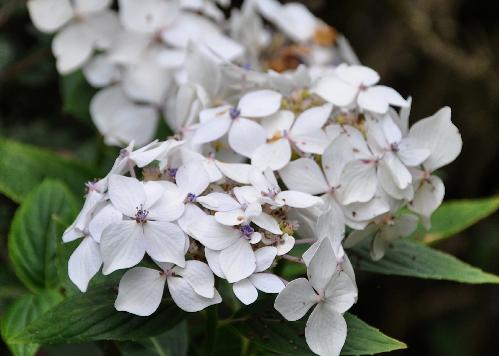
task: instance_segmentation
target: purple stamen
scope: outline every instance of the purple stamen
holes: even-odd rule
[[[397,143],[392,143],[390,146],[391,150],[394,152],[398,152],[400,149]]]
[[[252,68],[251,64],[247,63],[246,63],[241,66],[241,67],[246,70],[251,70]]]
[[[166,170],[169,177],[174,178],[175,178],[178,170],[178,168],[167,168],[167,170]]]
[[[188,193],[185,199],[186,204],[187,203],[191,203],[195,202],[195,201],[197,197],[194,193]]]
[[[256,231],[249,225],[241,225],[239,229],[242,234],[247,237],[248,237],[254,233]]]
[[[240,110],[235,107],[232,107],[229,111],[230,118],[233,120],[234,120],[240,116]]]
[[[130,155],[130,151],[126,148],[122,148],[124,149],[121,149],[119,155],[121,158],[125,158],[129,156]]]
[[[137,212],[135,216],[135,221],[138,223],[143,224],[147,223],[147,219],[149,212],[148,210],[143,209],[143,205],[140,205],[140,209],[139,207],[135,208],[137,209]]]

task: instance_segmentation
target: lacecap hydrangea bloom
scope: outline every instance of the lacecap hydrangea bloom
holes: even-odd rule
[[[433,172],[456,159],[463,143],[447,106],[409,126],[411,99],[384,85],[376,71],[360,64],[344,38],[301,5],[270,0],[248,0],[227,19],[214,1],[120,0],[116,12],[109,1],[29,0],[28,6],[36,28],[55,34],[53,49],[61,75],[81,68],[90,84],[101,89],[93,98],[90,108],[93,120],[108,144],[124,146],[106,177],[87,184],[86,202],[77,218],[64,234],[63,241],[82,240],[68,261],[69,277],[83,293],[100,270],[105,276],[122,269],[115,309],[146,317],[156,311],[166,289],[179,308],[192,313],[223,301],[215,279],[225,280],[242,304],[253,304],[260,293],[276,294],[275,308],[286,320],[298,320],[312,308],[304,334],[312,352],[322,355],[339,355],[348,333],[343,314],[356,302],[358,293],[347,249],[368,238],[372,259],[381,259],[391,241],[412,234],[419,221],[429,227],[431,215],[442,202],[445,191],[442,180]],[[308,277],[287,281],[273,271],[280,260],[306,265]],[[165,140],[151,142],[161,112],[174,134]],[[295,245],[310,245],[301,257],[291,256]]]

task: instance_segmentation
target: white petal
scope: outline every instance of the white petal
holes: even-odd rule
[[[291,139],[296,146],[302,151],[308,153],[322,154],[330,142],[329,138],[324,131],[320,130],[316,130],[307,134],[299,134],[301,135],[292,134]]]
[[[274,234],[278,234],[278,235],[282,234],[282,232],[277,221],[270,215],[266,213],[263,213],[259,215],[252,218],[252,222],[256,224],[258,226]]]
[[[185,213],[179,221],[179,223],[183,230],[192,237],[200,242],[207,248],[215,250],[222,250],[237,242],[240,236],[240,234],[238,230],[231,227],[225,226],[217,222],[213,216],[205,214],[200,208],[191,204],[187,204]]]
[[[220,251],[211,250],[211,249],[206,248],[204,250],[205,252],[205,256],[208,264],[213,273],[219,277],[225,279],[225,276],[222,270],[221,270],[219,258],[220,254]]]
[[[213,298],[215,294],[214,283],[214,277],[212,272],[209,266],[202,262],[195,260],[190,260],[185,262],[185,268],[177,267],[174,268],[174,272],[182,277],[189,283],[196,293],[203,297],[208,298]]]
[[[107,56],[101,54],[93,57],[83,68],[83,72],[87,81],[94,87],[103,87],[107,86],[120,79],[120,72],[117,66],[110,62]]]
[[[146,204],[146,195],[142,184],[135,178],[122,176],[113,174],[109,178],[109,196],[111,201],[115,208],[122,212],[124,214],[129,217],[134,217],[139,209]]]
[[[266,293],[279,293],[285,288],[284,284],[280,278],[273,274],[269,273],[254,273],[249,278],[252,284],[259,290]]]
[[[386,160],[381,160],[378,165],[377,175],[378,179],[380,185],[387,194],[396,199],[400,199],[411,200],[413,196],[413,189],[411,184],[407,184],[405,188],[400,188],[398,185],[401,180],[396,178],[390,166],[389,168]],[[402,165],[398,165],[394,167],[400,167],[403,174],[408,173],[408,170]],[[413,179],[412,178],[409,172],[409,179]],[[398,160],[398,158],[394,158],[393,160]]]
[[[291,251],[295,244],[295,240],[294,237],[289,235],[285,233],[285,234],[281,235],[279,241],[276,246],[277,250],[277,256],[281,256],[288,253],[290,251]]]
[[[159,198],[149,209],[149,217],[154,220],[165,221],[174,221],[181,217],[185,209],[184,201],[185,195],[174,183],[163,181],[160,183],[163,188],[162,193]]]
[[[179,10],[179,5],[175,2],[166,2],[154,0],[143,0],[139,2],[132,0],[119,0],[120,15],[120,19],[124,27],[132,31],[147,33],[152,33],[157,30],[172,23],[172,21],[178,16]]]
[[[413,200],[409,203],[408,208],[412,211],[425,217],[430,217],[433,212],[439,207],[442,202],[445,193],[445,189],[444,185],[442,181],[439,177],[435,176],[430,176],[429,180],[423,180],[417,188],[415,192]]]
[[[346,205],[355,202],[367,202],[375,195],[378,183],[377,181],[376,170],[375,166],[373,162],[365,162],[360,160],[356,160],[348,163],[345,167],[340,180],[340,188],[337,192],[339,200]]]
[[[116,270],[126,268],[133,267],[141,261],[145,253],[142,227],[133,220],[124,221],[110,225],[103,231],[101,239],[100,248],[104,265],[102,273],[105,275],[109,274]]]
[[[371,236],[377,232],[379,228],[378,225],[373,223],[373,224],[368,225],[367,227],[362,230],[355,230],[351,232],[345,240],[344,243],[344,247],[346,248],[350,248],[354,246],[360,242]]]
[[[293,112],[285,110],[280,110],[272,115],[266,118],[262,118],[260,122],[262,126],[265,130],[267,134],[267,138],[271,139],[277,135],[283,135],[285,131],[289,131],[294,121],[295,116]]]
[[[158,62],[158,49],[154,47],[143,54],[138,61],[127,66],[124,71],[122,83],[123,88],[127,95],[132,99],[139,102],[143,102],[154,105],[161,105],[166,98],[167,94],[173,83],[173,77],[171,71],[161,66]]]
[[[184,234],[178,226],[169,222],[153,221],[149,221],[142,225],[145,250],[149,256],[160,262],[168,262],[173,263],[179,266],[184,266],[185,262],[184,250],[185,240]]]
[[[384,157],[382,161],[386,166],[391,174],[394,181],[398,188],[405,189],[412,181],[412,177],[409,171],[399,159],[391,152],[386,152]]]
[[[111,2],[111,0],[78,0],[74,1],[75,10],[80,14],[86,14],[90,15],[92,13],[104,10],[105,9],[110,6]]]
[[[89,224],[88,229],[91,235],[96,242],[100,242],[102,231],[108,226],[113,223],[121,222],[122,218],[122,213],[117,210],[112,204],[108,204],[98,211],[92,219]]]
[[[136,267],[126,272],[120,281],[118,292],[118,296],[115,302],[115,308],[119,311],[124,311],[141,316],[148,316],[155,312],[160,305],[163,294],[166,277],[162,276],[160,271],[153,269],[141,267]]]
[[[313,88],[313,92],[321,97],[325,100],[335,105],[344,107],[349,105],[353,102],[358,91],[357,87],[343,81],[335,76],[333,75],[322,78],[317,82]]]
[[[378,261],[384,257],[387,247],[388,249],[389,242],[386,240],[382,238],[380,232],[373,237],[373,238],[371,242],[370,255],[373,261]]]
[[[317,236],[319,240],[325,238],[329,238],[332,244],[333,249],[337,257],[339,256],[339,252],[341,248],[341,243],[344,237],[345,231],[345,218],[344,213],[341,207],[334,199],[330,199],[329,207],[326,212],[320,215],[317,220]]]
[[[90,109],[92,119],[99,131],[104,136],[107,143],[113,145],[122,145],[134,141],[139,146],[146,144],[151,140],[155,132],[159,116],[157,110],[151,106],[135,104],[129,100],[119,85],[115,85],[99,91],[91,100]]]
[[[197,312],[211,305],[220,303],[222,300],[218,292],[215,289],[213,298],[205,298],[196,293],[189,283],[184,278],[176,277],[168,277],[167,280],[168,288],[172,298],[177,305],[178,306],[185,311],[190,312]]]
[[[229,283],[236,282],[245,278],[252,274],[255,270],[256,266],[256,261],[254,253],[248,241],[243,238],[239,238],[238,241],[222,251],[220,255],[220,266]]]
[[[82,292],[86,292],[89,282],[92,278],[99,270],[102,264],[102,260],[98,243],[94,241],[91,237],[85,237],[79,245],[71,255],[68,262],[68,275],[71,280]]]
[[[444,107],[430,117],[420,120],[412,126],[409,133],[409,137],[414,138],[420,147],[429,149],[432,152],[430,156],[423,164],[426,169],[431,172],[453,161],[458,156],[461,151],[462,145],[462,141],[461,136],[457,128],[451,121],[451,111],[449,107]]]
[[[337,260],[333,249],[329,239],[323,239],[320,243],[316,252],[310,261],[307,270],[307,275],[310,282],[314,289],[319,292],[323,291],[324,292],[331,279],[336,271]]]
[[[276,201],[282,201],[285,205],[296,208],[306,208],[323,203],[322,199],[303,192],[295,191],[287,190],[289,191],[283,191],[277,194]]]
[[[192,142],[196,144],[200,144],[214,141],[218,139],[227,133],[231,124],[230,118],[226,117],[221,117],[219,118],[215,118],[206,122],[202,123],[196,130],[192,139]]]
[[[57,30],[74,16],[70,0],[29,0],[27,4],[30,16],[36,28],[41,31],[51,33]]]
[[[283,168],[290,161],[291,157],[291,149],[288,139],[283,138],[276,141],[268,143],[264,143],[254,150],[252,157],[251,163],[252,165],[261,169],[271,168],[273,170],[277,170]]]
[[[86,229],[92,214],[102,200],[104,196],[95,190],[91,190],[87,195],[85,199],[85,202],[80,212],[74,221],[65,231],[62,238],[63,242],[69,242],[78,239],[84,235],[84,230]]]
[[[337,272],[333,277],[327,287],[325,294],[325,302],[329,308],[331,308],[339,313],[343,313],[350,309],[357,300],[357,289],[355,284],[352,280],[346,273],[342,272]]]
[[[272,264],[277,254],[277,249],[274,247],[270,246],[266,246],[258,249],[253,253],[255,253],[256,263],[256,267],[255,272],[262,272],[268,269]]]
[[[183,193],[191,193],[197,196],[201,194],[207,188],[210,183],[208,175],[202,164],[199,162],[188,162],[188,163],[180,167],[177,172],[175,177],[177,185]]]
[[[255,150],[266,142],[266,133],[262,126],[253,121],[243,118],[239,118],[234,121],[230,130],[229,129],[228,141],[231,148],[236,152],[248,158],[252,156]]]
[[[301,158],[291,162],[285,167],[279,171],[280,175],[286,186],[290,189],[315,195],[323,193],[329,190],[329,187],[321,170],[315,161],[309,158]]]
[[[257,289],[253,285],[248,278],[239,281],[233,284],[233,291],[235,295],[243,304],[248,305],[254,302],[258,298],[258,293]]]
[[[347,219],[346,223],[350,226],[355,229],[360,229],[364,227],[368,222],[378,216],[382,215],[390,210],[390,204],[385,194],[381,194],[379,191],[371,200],[365,203],[353,203],[342,207],[344,211]],[[365,222],[362,227],[357,227],[359,222]],[[353,222],[357,222],[357,224],[352,224]]]
[[[204,38],[204,42],[209,49],[222,58],[227,61],[233,61],[239,58],[243,55],[244,51],[244,47],[229,37],[226,36],[219,33],[211,33]],[[210,4],[209,2],[205,4]]]
[[[380,78],[377,72],[370,68],[365,66],[359,65],[354,65],[340,64],[336,69],[336,73],[339,78],[353,85],[358,86],[362,85],[365,86],[371,86],[377,83]]]
[[[328,308],[324,303],[320,303],[314,310],[307,321],[305,332],[306,341],[311,350],[315,353],[321,355],[327,355],[336,356],[340,355],[341,350],[345,342],[347,334],[347,326],[345,320],[341,314]]]
[[[291,129],[291,133],[294,135],[302,135],[307,134],[313,132],[322,128],[328,119],[331,113],[332,109],[332,104],[325,104],[325,105],[314,107],[303,112],[298,116]]]
[[[82,66],[91,56],[93,49],[93,39],[88,27],[81,23],[71,23],[55,35],[52,44],[52,50],[57,59],[57,68],[60,74],[67,74],[74,71]]]
[[[303,317],[307,312],[318,300],[318,295],[317,295],[307,279],[303,278],[299,278],[288,283],[284,289],[280,292],[275,301],[274,306],[277,311],[285,318],[290,321],[296,321]]]
[[[244,211],[240,209],[236,209],[230,211],[216,212],[214,216],[215,216],[215,220],[221,224],[229,226],[233,226],[238,225],[245,222],[246,221],[246,217]]]
[[[268,116],[273,114],[280,108],[282,97],[280,93],[270,90],[258,90],[260,91],[255,91],[245,94],[240,100],[238,106],[242,117],[254,118]]]
[[[232,180],[238,183],[245,184],[249,184],[249,176],[250,172],[253,168],[250,164],[234,163],[224,163],[219,161],[215,161],[217,166],[223,174],[223,175]]]
[[[198,198],[198,202],[204,207],[208,209],[220,212],[224,212],[229,211],[240,208],[240,204],[233,198],[229,195],[224,193],[217,192],[213,192]]]
[[[431,152],[429,149],[418,147],[417,142],[409,137],[402,140],[399,144],[399,150],[397,153],[397,155],[404,164],[409,167],[414,167],[419,165],[422,163],[430,156]]]

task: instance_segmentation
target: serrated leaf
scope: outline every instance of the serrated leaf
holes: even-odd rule
[[[87,123],[91,123],[91,118],[89,110],[90,102],[93,95],[95,94],[96,90],[89,85],[81,71],[77,71],[68,75],[62,76],[60,82],[60,86],[64,112],[67,113],[81,121]]]
[[[33,320],[58,303],[62,300],[62,296],[54,291],[48,290],[37,294],[29,294],[22,297],[11,305],[3,317],[0,328],[3,340],[5,341],[12,353],[16,356],[30,356],[34,355],[38,349],[39,345],[31,343],[21,344],[12,344],[10,339],[22,330]]]
[[[119,312],[113,307],[117,294],[117,289],[113,286],[101,285],[85,293],[68,297],[61,303],[28,325],[26,329],[14,338],[12,342],[21,343],[30,341],[42,344],[65,343],[73,343],[103,340],[138,340],[158,335],[178,324],[184,317],[185,313],[180,310],[170,299],[165,299],[155,313],[147,317],[141,317],[125,312]]]
[[[5,139],[0,139],[0,182],[0,192],[16,202],[21,202],[31,190],[41,182],[45,178],[54,178],[63,181],[75,193],[82,195],[84,183],[96,177],[102,176],[100,173],[74,160],[67,159],[51,151]]]
[[[444,202],[433,214],[431,220],[432,224],[431,229],[426,231],[421,225],[413,236],[428,244],[434,243],[452,236],[464,230],[472,225],[496,212],[499,207],[499,197],[488,198],[473,200],[457,200]]]
[[[384,274],[393,275],[409,276],[421,278],[454,281],[458,282],[475,284],[490,283],[499,283],[499,276],[488,273],[461,261],[450,255],[427,246],[420,242],[412,239],[405,238],[396,241],[391,244],[387,250],[384,257],[378,261],[373,261],[370,256],[368,243],[364,243],[351,249],[349,255],[354,267],[366,271]]]
[[[242,336],[249,339],[251,344],[273,353],[285,355],[313,355],[306,343],[304,331],[307,316],[300,321],[290,322],[283,319],[273,308],[271,300],[261,300],[251,305],[243,308],[234,315],[236,322],[229,324]],[[348,329],[347,339],[341,353],[343,355],[368,355],[406,348],[406,344],[385,335],[375,328],[370,326],[352,314],[345,313]]]
[[[23,283],[30,289],[35,292],[49,288],[53,288],[59,285],[59,278],[55,261],[57,247],[65,227],[55,222],[54,218],[57,217],[62,220],[70,220],[74,217],[78,205],[70,191],[61,182],[50,180],[45,180],[29,194],[15,213],[8,237],[8,245],[9,255],[16,274]]]

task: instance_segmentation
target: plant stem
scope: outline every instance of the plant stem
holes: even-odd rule
[[[314,243],[318,240],[315,238],[307,238],[305,239],[296,239],[295,241],[295,245],[307,244],[312,243]]]
[[[285,259],[296,263],[305,264],[302,258],[296,257],[297,256],[286,255],[282,255],[281,258]]]

